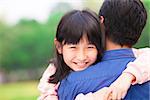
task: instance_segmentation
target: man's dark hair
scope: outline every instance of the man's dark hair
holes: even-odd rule
[[[103,16],[104,18],[104,23],[106,35],[107,38],[113,42],[122,46],[125,45],[131,47],[136,43],[139,38],[146,23],[147,17],[147,13],[145,8],[143,4],[140,0],[105,0],[99,12],[99,16]]]

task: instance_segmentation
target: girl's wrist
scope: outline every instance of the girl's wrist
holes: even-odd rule
[[[122,75],[127,81],[128,79],[128,83],[129,82],[132,84],[136,79],[136,77],[132,74],[127,72],[123,72],[125,73],[122,73]]]

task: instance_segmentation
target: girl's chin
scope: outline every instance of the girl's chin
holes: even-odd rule
[[[82,71],[86,69],[88,67],[86,67],[82,68],[74,69],[74,71]]]

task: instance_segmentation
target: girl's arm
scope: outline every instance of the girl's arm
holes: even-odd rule
[[[150,48],[145,48],[141,49],[133,49],[133,51],[136,57],[135,61],[133,62],[128,63],[127,67],[123,72],[121,76],[113,83],[111,85],[109,88],[113,91],[111,93],[112,95],[111,99],[119,99],[124,98],[131,84],[133,85],[136,84],[141,84],[150,80],[150,64],[149,66],[150,58]]]
[[[135,80],[131,83],[133,84],[131,85],[138,84],[136,83],[141,84],[150,80],[150,64],[149,66],[150,58],[150,48],[144,48],[140,49],[133,49],[133,51],[136,57],[136,60],[134,62],[130,62],[127,66],[127,68],[122,72],[125,73],[129,73],[134,75],[135,76]]]
[[[84,95],[83,93],[82,95],[82,93],[76,96],[75,100],[105,100],[105,98],[104,98],[106,94],[106,92],[108,96],[109,94],[108,93],[111,92],[109,88],[108,90],[108,87],[105,87],[93,93],[91,92],[89,93]]]
[[[76,96],[75,100],[123,100],[120,98],[124,98],[127,92],[127,91],[129,88],[131,84],[133,79],[135,79],[135,77],[131,74],[127,73],[123,73],[114,83],[112,83],[110,87],[105,87],[93,93],[89,92],[91,93],[85,94],[80,94]]]
[[[133,49],[133,51],[136,57],[136,60],[134,62],[130,62],[127,66],[127,67],[123,72],[121,76],[119,76],[119,77],[115,82],[111,84],[109,88],[107,89],[107,93],[105,90],[103,97],[104,99],[102,100],[107,100],[109,98],[110,100],[110,98],[114,100],[124,98],[131,84],[133,85],[139,83],[137,84],[141,84],[145,82],[150,80],[150,65],[147,63],[150,62],[150,48],[144,48],[142,49]],[[76,99],[78,100],[85,100],[86,98],[90,98],[90,97],[94,98],[100,96],[102,96],[101,89],[99,90],[95,93],[91,94],[93,93],[85,94],[87,95],[80,94],[76,97],[80,99]]]
[[[59,84],[60,83],[56,84],[48,83],[48,81],[49,77],[55,73],[56,72],[56,68],[52,65],[54,64],[50,64],[43,74],[41,79],[40,80],[39,84],[38,85],[38,89],[40,92],[40,98],[39,96],[38,100],[58,100],[56,89],[57,91]]]

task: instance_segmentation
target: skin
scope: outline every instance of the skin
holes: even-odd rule
[[[96,61],[97,57],[98,51],[95,45],[89,43],[88,39],[86,35],[82,35],[84,36],[80,39],[79,43],[75,44],[64,44],[66,45],[61,44],[57,41],[58,40],[54,41],[58,43],[55,43],[57,49],[59,53],[63,55],[64,62],[73,70],[76,71],[80,71],[85,69],[91,65]]]

